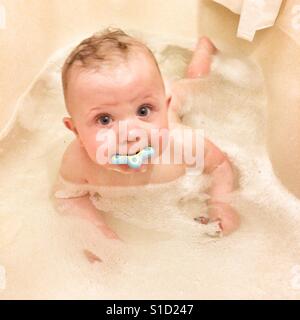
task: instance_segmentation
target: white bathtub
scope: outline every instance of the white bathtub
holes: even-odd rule
[[[298,256],[300,235],[299,200],[287,190],[299,195],[300,170],[298,170],[300,153],[297,120],[299,109],[292,103],[283,107],[277,100],[266,103],[264,86],[258,87],[249,83],[249,88],[241,88],[236,84],[218,83],[214,77],[200,84],[204,94],[199,100],[199,105],[206,106],[197,111],[204,121],[207,135],[215,141],[232,157],[241,173],[240,189],[234,196],[242,217],[242,228],[230,237],[205,243],[192,243],[176,240],[163,239],[150,231],[109,218],[109,222],[126,240],[125,244],[107,242],[89,222],[58,216],[51,203],[51,186],[54,182],[62,153],[71,136],[63,130],[60,119],[64,113],[61,91],[59,84],[59,67],[64,56],[64,47],[110,23],[123,27],[151,33],[158,48],[163,48],[162,38],[167,43],[191,48],[198,35],[209,35],[221,50],[229,54],[252,58],[259,62],[265,75],[280,78],[284,71],[278,54],[271,60],[268,50],[284,42],[296,56],[299,49],[276,28],[258,34],[253,44],[235,37],[238,17],[211,1],[121,1],[48,1],[43,2],[31,0],[22,8],[14,1],[2,1],[7,10],[7,29],[0,31],[0,42],[7,44],[0,54],[1,71],[0,122],[1,133],[0,156],[0,264],[5,272],[5,288],[0,290],[1,298],[204,298],[300,298],[300,292],[295,281],[300,260]],[[292,92],[298,80],[286,78],[283,86],[266,87],[271,96],[276,97],[274,90],[286,102],[285,94]],[[87,249],[102,258],[103,262],[90,263],[84,254]],[[286,67],[297,72],[296,59]],[[278,175],[285,186],[275,177],[270,157]],[[269,60],[276,62],[277,75],[273,70]],[[215,97],[210,105],[205,103],[207,97]],[[180,73],[180,63],[175,59],[176,70]],[[192,124],[187,113],[184,120]],[[237,97],[230,101],[233,91]],[[28,19],[26,11],[34,18]],[[295,94],[292,101],[298,100]]]

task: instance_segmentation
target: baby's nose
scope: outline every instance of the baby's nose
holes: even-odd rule
[[[119,143],[124,144],[130,145],[137,142],[141,141],[143,135],[141,131],[141,129],[137,128],[130,128],[132,129],[128,129],[127,132],[119,136],[120,140],[119,139]]]
[[[139,141],[146,133],[145,129],[140,126],[139,125],[136,121],[128,120],[129,121],[124,121],[121,123],[119,123],[119,130],[120,142],[129,141]]]
[[[149,144],[148,137],[148,131],[136,121],[129,121],[127,122],[122,124],[122,126],[119,126],[119,147],[124,148],[122,147],[132,148],[130,147],[135,147],[135,144],[137,144],[145,146]]]

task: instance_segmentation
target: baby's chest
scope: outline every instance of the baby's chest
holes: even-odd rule
[[[141,173],[137,171],[130,173],[119,173],[112,170],[107,170],[106,172],[102,170],[91,170],[87,176],[88,183],[92,185],[98,186],[117,187],[138,186],[142,187],[151,184],[162,184],[170,182],[177,179],[185,174],[185,166],[181,165],[169,164],[166,165],[162,164],[155,164],[149,172]]]

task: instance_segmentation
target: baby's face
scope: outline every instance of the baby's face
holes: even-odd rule
[[[123,154],[134,154],[151,143],[150,137],[162,129],[168,129],[168,106],[170,98],[166,97],[163,81],[154,61],[144,53],[137,53],[135,57],[130,58],[116,67],[107,67],[100,70],[80,70],[75,67],[70,73],[66,98],[70,111],[72,119],[65,119],[66,125],[74,131],[91,159],[98,164],[102,154],[110,159],[112,154],[110,148],[114,145],[107,138],[107,134],[113,134],[116,139],[116,153]],[[133,170],[124,165],[104,164],[109,169],[125,172]],[[146,167],[142,166],[141,171]]]

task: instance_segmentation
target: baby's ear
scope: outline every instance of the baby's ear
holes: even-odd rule
[[[171,94],[170,96],[169,94],[166,99],[166,104],[168,109],[169,108],[172,98]]]
[[[68,117],[64,117],[63,120],[63,122],[66,128],[70,130],[71,130],[77,137],[78,133],[73,123],[73,122],[72,118]]]

